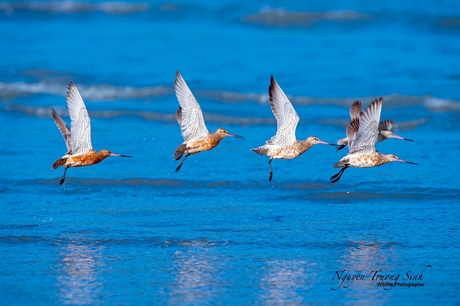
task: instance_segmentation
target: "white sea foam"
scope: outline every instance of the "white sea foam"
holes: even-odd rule
[[[77,84],[78,89],[85,98],[92,101],[105,101],[145,99],[156,98],[174,94],[173,85],[156,85],[145,87],[121,86],[116,86],[109,84]],[[7,101],[12,101],[21,96],[28,96],[38,94],[65,96],[68,84],[60,82],[45,80],[33,83],[19,82],[0,82],[0,100]],[[460,102],[455,100],[438,98],[429,96],[410,96],[398,94],[384,96],[385,105],[396,108],[401,108],[419,105],[423,105],[427,110],[435,112],[447,112],[460,110]],[[267,93],[251,93],[233,92],[221,90],[202,90],[196,89],[195,94],[199,97],[205,97],[223,103],[229,104],[251,102],[259,104],[269,104],[269,98]],[[377,97],[350,97],[328,98],[320,98],[304,96],[289,96],[288,97],[294,105],[335,105],[347,107],[356,100],[360,100],[367,104]]]
[[[361,13],[351,10],[326,11],[322,12],[289,11],[282,8],[278,8],[264,7],[257,13],[249,15],[243,18],[244,22],[259,24],[270,26],[311,26],[320,21],[347,22],[369,20],[374,19],[374,16],[370,14]]]
[[[150,5],[146,3],[113,2],[87,3],[88,2],[71,1],[65,0],[67,1],[59,1],[37,2],[33,1],[25,2],[4,2],[0,3],[0,11],[10,14],[16,11],[25,11],[46,12],[56,14],[63,14],[87,12],[102,12],[108,14],[131,14],[146,11],[150,9]]]
[[[445,112],[456,111],[460,110],[460,104],[458,101],[447,99],[443,99],[429,96],[424,99],[424,106],[431,111],[436,112]]]
[[[172,86],[154,86],[137,88],[130,86],[115,86],[107,84],[86,85],[82,84],[77,84],[78,89],[86,99],[96,101],[101,101],[125,99],[138,99],[162,96],[172,94],[173,90]],[[12,100],[20,96],[39,94],[59,95],[64,96],[66,93],[67,84],[54,82],[41,81],[36,83],[14,82],[8,83],[4,82],[0,82],[0,98],[6,100]]]

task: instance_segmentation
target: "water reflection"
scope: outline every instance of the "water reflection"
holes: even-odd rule
[[[340,275],[345,268],[344,274],[353,275],[358,275],[363,276],[363,279],[351,281],[345,281],[341,283],[335,274],[330,287],[343,292],[343,295],[358,304],[365,304],[372,302],[386,303],[391,298],[392,293],[385,290],[381,287],[377,287],[377,281],[373,281],[371,272],[382,269],[385,272],[391,272],[392,268],[388,264],[389,257],[388,250],[392,251],[392,246],[385,250],[386,246],[375,242],[358,242],[351,245],[347,251],[339,261],[339,267],[337,271]]]
[[[188,250],[176,252],[173,261],[173,265],[175,276],[175,280],[171,290],[171,295],[170,304],[178,305],[191,304],[199,304],[208,303],[217,299],[219,294],[222,294],[222,288],[220,288],[221,279],[219,273],[219,266],[223,263],[218,261],[217,256],[213,255],[211,249],[199,247]]]
[[[266,262],[266,273],[261,279],[261,300],[268,305],[282,305],[288,303],[298,304],[301,303],[305,303],[307,289],[313,287],[316,277],[315,269],[312,268],[310,263],[302,260],[280,260],[278,261],[270,261]]]
[[[88,246],[87,241],[78,240],[70,240],[69,243],[59,250],[62,262],[59,264],[63,269],[59,272],[58,281],[60,300],[63,304],[98,304],[102,303],[101,294],[103,287],[103,283],[100,276],[102,268],[105,266],[102,253],[103,247],[90,244]]]

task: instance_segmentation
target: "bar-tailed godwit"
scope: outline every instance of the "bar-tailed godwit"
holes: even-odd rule
[[[74,167],[89,166],[100,162],[109,156],[132,157],[126,155],[116,154],[106,149],[97,152],[92,148],[91,139],[91,126],[89,116],[83,100],[77,88],[73,82],[69,83],[66,97],[69,113],[71,120],[71,128],[68,127],[54,109],[52,109],[52,114],[56,124],[62,135],[66,143],[67,151],[65,155],[53,163],[52,168],[56,169],[61,166],[65,166],[64,173],[60,181],[61,185],[65,180],[66,172],[69,167]]]
[[[339,181],[344,171],[349,167],[366,168],[379,166],[394,161],[407,163],[417,165],[416,163],[411,162],[400,159],[394,154],[384,154],[377,152],[375,146],[378,138],[379,130],[380,117],[382,106],[382,98],[374,100],[362,115],[353,119],[347,127],[347,135],[349,147],[349,154],[344,157],[334,165],[334,168],[341,168],[341,170],[330,178],[332,183]]]
[[[181,131],[184,141],[178,146],[173,155],[175,160],[179,159],[185,154],[185,156],[175,171],[178,172],[189,155],[191,155],[210,150],[217,146],[222,139],[229,136],[235,138],[244,139],[244,137],[230,133],[221,127],[214,133],[209,133],[204,121],[202,111],[199,104],[181,75],[179,71],[177,71],[175,81],[175,93],[180,105],[176,113],[176,118],[181,127]]]
[[[409,141],[413,141],[413,140],[396,135],[393,131],[391,131],[394,125],[394,121],[390,120],[379,121],[378,129],[379,133],[377,137],[377,143],[392,138]],[[352,105],[350,109],[350,115],[351,119],[359,118],[362,114],[362,105],[360,101],[355,101]],[[337,142],[338,145],[337,150],[338,151],[342,149],[348,145],[348,137],[344,137],[346,138],[339,139]]]
[[[277,131],[275,135],[262,146],[250,150],[260,155],[269,156],[269,181],[271,181],[273,176],[272,165],[272,161],[275,159],[293,159],[301,155],[314,145],[319,144],[325,144],[333,146],[337,145],[321,141],[317,136],[309,136],[306,140],[302,141],[297,140],[295,133],[297,125],[299,121],[299,117],[290,101],[272,76],[270,80],[269,93],[271,109],[277,121]]]

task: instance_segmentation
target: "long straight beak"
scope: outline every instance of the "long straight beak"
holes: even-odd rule
[[[396,135],[392,138],[400,139],[401,140],[412,141],[414,140],[406,138]]]
[[[246,139],[246,137],[234,134],[228,133],[227,132],[227,136],[228,136],[240,139]]]
[[[110,156],[125,157],[133,157],[131,156],[125,155],[112,153],[111,152]]]
[[[319,140],[318,143],[319,144],[323,144],[337,147],[340,145],[330,143],[323,141]]]
[[[407,161],[400,159],[399,159],[395,161],[402,162],[415,165],[420,165],[418,164],[413,162]]]

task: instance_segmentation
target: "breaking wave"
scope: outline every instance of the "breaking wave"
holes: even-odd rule
[[[131,86],[116,86],[108,84],[96,84],[90,85],[78,84],[78,88],[85,100],[98,101],[102,102],[107,101],[122,100],[153,99],[175,94],[173,86],[158,85],[154,86],[136,88]],[[40,81],[35,83],[17,82],[0,82],[0,98],[3,102],[12,101],[20,97],[41,94],[50,95],[65,96],[67,84],[61,82],[45,81]],[[397,94],[393,94],[384,97],[385,104],[393,108],[403,108],[422,105],[431,112],[448,112],[460,110],[460,102],[452,99],[445,99],[429,96],[412,96]],[[267,93],[250,93],[232,92],[220,90],[194,90],[195,96],[211,99],[223,103],[232,104],[250,102],[261,104],[269,104],[269,98]],[[303,96],[295,96],[287,95],[294,105],[332,105],[348,107],[356,100],[371,101],[377,97],[355,97],[333,98],[319,98]],[[7,109],[20,110],[10,105]]]
[[[140,111],[118,110],[103,110],[101,111],[89,111],[91,117],[100,118],[112,118],[124,116],[138,117],[144,119],[144,120],[155,121],[176,122],[176,114],[169,114],[151,111]],[[211,123],[228,124],[246,126],[255,124],[256,125],[268,124],[271,125],[276,124],[275,119],[247,117],[233,117],[210,113],[206,113],[206,121]],[[25,113],[30,116],[45,118],[47,117],[51,117],[51,107],[47,107],[41,106],[37,107],[33,106],[15,105],[10,105],[5,108],[6,111],[13,111]],[[56,108],[55,109],[60,116],[68,116],[68,110],[62,107]]]
[[[55,14],[64,14],[90,12],[100,12],[108,14],[132,14],[146,11],[150,9],[150,5],[146,3],[113,2],[90,3],[74,1],[56,1],[40,2],[31,1],[27,2],[6,2],[0,3],[0,11],[9,14],[19,11],[45,12]]]
[[[148,98],[163,96],[171,94],[174,92],[172,87],[158,85],[156,86],[137,88],[130,86],[113,86],[108,84],[86,85],[78,84],[78,89],[85,98],[94,101],[102,101],[126,99],[126,100]],[[36,94],[65,95],[66,91],[67,85],[59,82],[40,81],[35,83],[16,82],[8,83],[0,82],[0,98],[7,101],[22,96],[27,96]]]
[[[321,21],[340,22],[344,22],[365,21],[374,19],[375,17],[371,14],[360,13],[352,10],[331,11],[319,12],[309,12],[289,11],[282,8],[277,8],[265,7],[260,12],[243,17],[243,22],[278,27],[310,27]]]
[[[431,111],[436,112],[445,112],[456,111],[460,110],[460,103],[457,101],[448,99],[444,99],[433,97],[426,97],[425,99],[424,106]]]

